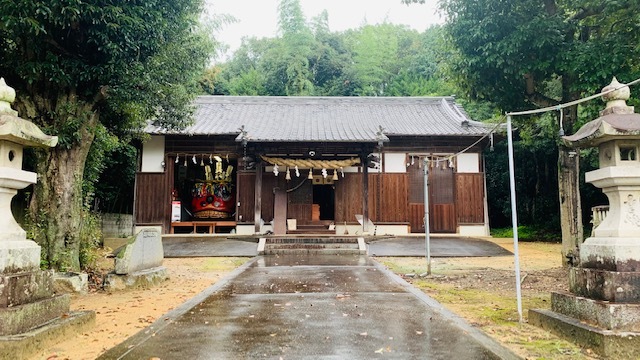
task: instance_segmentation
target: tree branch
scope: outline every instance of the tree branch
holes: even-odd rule
[[[525,81],[525,94],[527,99],[534,104],[541,107],[547,107],[551,106],[558,105],[560,102],[541,93],[536,90],[534,75],[528,73],[524,75]]]
[[[600,5],[589,8],[581,8],[573,15],[568,18],[568,22],[577,21],[582,20],[590,16],[592,16],[600,13],[604,10],[605,6],[604,4],[600,4]]]

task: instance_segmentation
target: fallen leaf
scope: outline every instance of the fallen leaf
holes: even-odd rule
[[[418,335],[422,335],[424,333],[421,331],[416,331],[417,336]]]
[[[373,352],[375,353],[382,354],[384,350],[384,348],[381,348],[379,349]]]

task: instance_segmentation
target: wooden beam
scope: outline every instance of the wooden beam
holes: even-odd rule
[[[366,154],[361,158],[362,167],[363,181],[362,179],[363,193],[363,232],[368,232],[369,230],[367,226],[369,220],[368,197],[369,199],[368,172],[369,160]]]
[[[254,226],[256,234],[260,233],[260,227],[262,207],[261,205],[262,195],[262,190],[263,166],[263,162],[257,158],[256,161],[256,171],[255,184],[254,207]]]

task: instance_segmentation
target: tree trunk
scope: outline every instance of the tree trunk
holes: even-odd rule
[[[562,265],[567,266],[570,264],[568,255],[577,254],[579,245],[583,240],[583,231],[581,205],[579,189],[579,157],[576,150],[566,148],[560,144],[558,159],[558,183],[560,210],[560,217],[562,236]],[[577,107],[576,106],[565,109],[565,131],[570,131],[577,118]]]
[[[59,98],[55,106],[57,110],[64,108],[65,117],[60,119],[61,112],[55,112],[58,119],[50,119],[54,122],[75,121],[81,122],[75,135],[76,139],[71,146],[59,145],[54,149],[37,151],[37,162],[38,182],[34,187],[34,193],[29,207],[31,218],[37,229],[34,233],[34,239],[42,248],[42,258],[49,268],[65,271],[80,271],[79,253],[80,247],[80,232],[82,224],[83,200],[83,193],[82,189],[84,169],[88,153],[95,136],[98,113],[92,109],[92,105],[78,100],[73,96]],[[46,113],[40,108],[37,113]]]

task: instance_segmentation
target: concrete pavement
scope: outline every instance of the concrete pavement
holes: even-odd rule
[[[164,236],[163,241],[165,257],[189,257],[212,256],[241,256],[252,257],[257,255],[257,238],[247,237],[205,237],[201,236],[169,237]],[[491,242],[481,239],[461,237],[431,237],[431,257],[466,257],[489,256],[499,256],[512,255],[509,251]],[[368,240],[368,254],[372,256],[414,256],[418,257],[425,256],[425,238],[418,236],[399,237],[372,239]]]
[[[118,346],[105,353],[100,359],[149,359],[155,357],[165,360],[176,359],[368,359],[382,358],[405,359],[517,359],[515,355],[481,332],[446,310],[439,304],[366,256],[317,256],[278,256],[256,257],[219,282]]]

